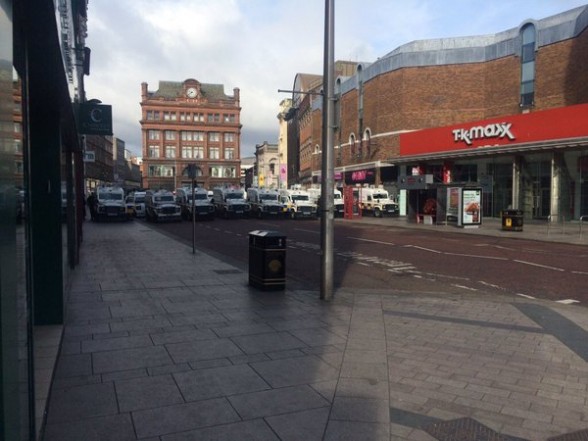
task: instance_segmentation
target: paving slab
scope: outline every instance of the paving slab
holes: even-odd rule
[[[138,222],[112,225],[86,223],[79,265],[73,272],[61,349],[57,360],[42,441],[168,441],[249,439],[254,440],[381,440],[424,441],[470,439],[543,441],[584,439],[588,429],[588,316],[585,307],[536,300],[455,292],[339,289],[331,302],[319,301],[317,290],[286,289],[278,293],[261,292],[247,286],[247,273],[200,251],[193,256],[190,247],[152,229],[149,225]],[[387,220],[369,220],[365,224],[386,225]],[[530,225],[528,237],[540,236]],[[129,251],[138,258],[128,260]]]

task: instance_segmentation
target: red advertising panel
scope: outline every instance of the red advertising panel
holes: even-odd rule
[[[421,130],[400,135],[400,156],[407,156],[446,152],[465,151],[479,148],[512,145],[543,141],[582,137],[588,136],[588,104],[582,104],[554,109],[514,115],[450,126]]]

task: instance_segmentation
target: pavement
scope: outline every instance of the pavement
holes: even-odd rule
[[[292,290],[286,279],[285,290],[265,292],[249,286],[247,272],[164,235],[142,222],[109,224],[86,222],[80,260],[67,289],[66,321],[51,387],[43,441],[333,440],[494,441],[588,440],[588,316],[586,307],[512,296],[384,290],[337,290],[331,302],[319,300],[319,290]],[[546,224],[527,224],[522,232],[502,231],[500,221],[491,220],[476,229],[410,224],[403,219],[366,219],[352,221],[471,234],[496,235],[588,245],[588,237],[580,237],[578,223],[548,229]]]

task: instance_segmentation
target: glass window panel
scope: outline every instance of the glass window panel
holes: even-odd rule
[[[521,84],[521,94],[526,94],[533,93],[534,91],[534,82],[532,81],[528,81],[530,82],[525,82]]]
[[[534,62],[530,62],[528,63],[524,63],[522,66],[522,82],[532,81],[534,78],[535,67],[535,63]]]
[[[522,31],[522,36],[523,44],[534,43],[536,39],[535,36],[535,27],[531,24],[527,25],[526,25]]]
[[[534,95],[533,93],[530,93],[526,94],[522,94],[521,97],[521,104],[526,106],[534,104],[533,103],[534,99]]]
[[[536,60],[535,59],[535,47],[534,43],[530,43],[532,44],[527,44],[522,47],[522,62],[525,63]]]

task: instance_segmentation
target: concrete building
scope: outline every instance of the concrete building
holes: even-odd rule
[[[438,208],[446,211],[448,187],[476,186],[483,190],[482,207],[484,216],[498,217],[505,208],[521,209],[527,219],[577,219],[588,212],[588,97],[588,5],[539,20],[526,20],[517,27],[490,35],[415,41],[399,47],[372,63],[360,63],[352,77],[340,76],[336,82],[338,128],[335,138],[335,174],[339,185],[384,185],[397,197],[411,220],[418,220],[425,201],[432,198],[438,201]],[[294,104],[300,139],[299,182],[307,182],[309,173],[320,176],[322,101],[320,97],[310,103],[313,117],[309,119],[307,107],[298,105],[305,99],[300,97]],[[310,139],[303,125],[312,122],[313,128]],[[317,161],[308,159],[318,151]]]
[[[255,156],[256,160],[255,165],[256,174],[254,180],[254,185],[263,188],[270,188],[275,189],[280,187],[279,158],[278,144],[269,144],[266,140],[261,144],[256,145],[255,150]]]
[[[241,158],[241,164],[240,168],[241,172],[241,188],[247,188],[253,186],[254,179],[255,173],[255,167],[256,157],[253,156]]]
[[[241,111],[239,89],[234,88],[232,97],[225,94],[223,85],[202,83],[194,79],[188,79],[182,82],[160,81],[157,91],[149,91],[147,83],[141,84],[141,101],[142,117],[141,122],[144,175],[143,173],[143,186],[148,188],[173,190],[178,187],[191,184],[188,166],[194,166],[196,183],[200,186],[210,188],[221,185],[240,185],[240,138],[241,130],[240,115]]]
[[[113,185],[115,177],[115,164],[114,155],[113,138],[109,136],[91,135],[85,135],[85,147],[87,155],[92,160],[86,160],[85,165],[85,188],[87,193],[93,191],[98,187],[104,185]]]

